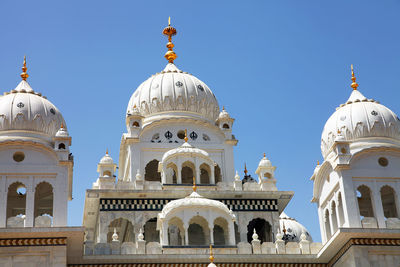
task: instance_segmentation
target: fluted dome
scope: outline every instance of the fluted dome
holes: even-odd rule
[[[108,155],[108,151],[101,159],[99,163],[102,164],[113,164],[113,160],[109,154]]]
[[[224,107],[223,109],[219,114],[218,119],[221,120],[227,120],[231,119],[230,115],[229,114],[225,109]]]
[[[205,151],[201,149],[194,147],[188,143],[186,142],[180,146],[176,148],[170,150],[165,153],[164,154],[162,158],[162,162],[164,162],[170,158],[175,156],[182,155],[187,155],[193,158],[196,157],[201,157],[207,159],[209,159],[209,154]]]
[[[219,106],[215,96],[206,84],[194,76],[186,72],[181,71],[172,63],[168,63],[164,70],[160,73],[155,74],[145,81],[139,86],[131,97],[127,109],[127,114],[132,113],[135,104],[142,115],[146,118],[156,115],[161,115],[165,114],[186,117],[191,117],[202,118],[213,122],[218,118],[219,112]]]
[[[305,236],[308,241],[312,242],[312,238],[310,234],[306,228],[301,224],[295,220],[295,219],[288,216],[287,216],[283,211],[279,217],[281,219],[279,220],[280,224],[280,229],[282,233],[284,229],[286,230],[285,237],[289,242],[299,242],[301,234],[304,232]]]
[[[69,137],[68,131],[65,129],[64,125],[61,125],[60,129],[57,132],[55,136],[58,137]]]
[[[325,124],[321,139],[321,152],[325,159],[329,152],[329,151],[335,140],[339,130],[343,140],[352,141],[363,138],[372,137],[386,137],[395,139],[400,141],[400,121],[396,114],[386,107],[373,99],[368,99],[362,95],[360,91],[356,90],[353,90],[348,100],[337,109]]]
[[[265,155],[264,156],[260,161],[258,167],[272,167],[272,165],[271,161],[266,158]]]
[[[190,208],[213,208],[221,211],[222,212],[228,214],[234,221],[235,216],[229,208],[225,204],[220,201],[206,198],[200,195],[196,192],[192,192],[189,196],[179,199],[168,202],[164,207],[157,217],[162,218],[166,218],[171,212],[189,207]]]
[[[60,112],[52,103],[39,93],[35,93],[27,81],[22,80],[16,88],[9,93],[6,93],[0,97],[0,135],[5,135],[9,136],[11,130],[15,133],[19,131],[32,131],[47,135],[51,138],[56,135],[62,124],[66,125],[62,115]]]

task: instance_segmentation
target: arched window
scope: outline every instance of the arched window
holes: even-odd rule
[[[256,218],[249,222],[248,226],[247,227],[247,240],[250,244],[253,239],[252,236],[255,229],[259,239],[261,243],[266,242],[270,242],[272,241],[271,230],[271,225],[265,220],[261,218]]]
[[[159,171],[158,173],[158,165],[159,161],[155,159],[154,159],[147,164],[145,168],[145,180],[148,181],[156,181],[161,182],[161,175]]]
[[[170,163],[167,165],[166,176],[166,183],[169,184],[176,184],[177,182],[177,167],[174,163]]]
[[[36,187],[35,191],[34,210],[35,226],[43,226],[47,227],[51,226],[52,222],[53,210],[53,188],[49,183],[45,182],[40,182]]]
[[[215,179],[215,183],[222,182],[221,170],[218,164],[216,166],[215,164],[214,171]]]
[[[203,184],[210,184],[210,175],[211,171],[209,166],[206,164],[204,163],[200,165],[200,183]]]
[[[330,220],[329,211],[327,208],[325,211],[324,221],[325,225],[326,239],[329,240],[331,238],[332,234],[331,228],[330,225]]]
[[[332,234],[333,234],[337,231],[338,227],[337,217],[336,210],[336,205],[335,201],[332,201],[331,207],[332,213],[331,217],[332,219]]]
[[[65,149],[66,147],[64,143],[60,143],[58,146],[58,149]]]
[[[341,194],[340,192],[338,195],[338,209],[339,221],[338,219],[339,223],[339,226],[343,226],[345,220],[344,217],[343,204]]]
[[[209,234],[209,229],[207,221],[202,217],[200,216],[195,216],[190,220],[188,230],[188,235],[189,245],[207,245],[210,243]]]
[[[226,124],[223,124],[223,128],[225,129],[229,129],[230,128],[228,124],[224,123]]]
[[[226,220],[224,218],[218,217],[218,218],[214,220],[213,236],[215,245],[226,245],[228,242],[229,235],[228,230],[228,224]]]
[[[157,218],[152,218],[145,223],[144,228],[144,241],[145,239],[146,243],[151,242],[159,242],[160,237],[159,232],[156,228],[157,224]]]
[[[111,177],[111,172],[109,171],[104,171],[103,173],[103,177],[107,176],[110,177]]]
[[[271,178],[272,177],[271,173],[266,172],[264,175],[265,178]]]
[[[182,220],[180,218],[174,217],[168,221],[168,245],[171,246],[179,246],[184,245],[184,233],[185,233]]]
[[[195,167],[193,163],[188,161],[186,161],[186,162],[182,164],[182,169],[181,173],[182,179],[182,184],[191,184],[193,183],[194,171]]]
[[[383,208],[384,215],[386,219],[389,218],[397,218],[398,216],[396,204],[395,193],[394,189],[391,187],[386,185],[382,187],[380,191],[381,195],[381,199]]]
[[[139,127],[140,126],[138,121],[134,121],[132,125],[134,127]]]
[[[109,224],[107,236],[107,242],[111,243],[112,239],[112,235],[114,234],[114,227],[118,235],[118,239],[122,245],[123,242],[134,242],[135,240],[135,236],[132,223],[126,219],[123,218],[119,218],[114,220]]]
[[[362,185],[357,188],[357,197],[360,214],[361,220],[365,217],[374,217],[374,213],[372,203],[371,197],[371,193],[370,189],[366,186]]]
[[[7,199],[7,227],[24,227],[24,220],[26,213],[26,189],[25,185],[19,182],[15,182],[9,186],[8,190]]]

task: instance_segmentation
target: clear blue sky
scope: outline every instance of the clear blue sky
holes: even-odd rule
[[[367,97],[376,99],[399,114],[400,78],[400,0],[373,1],[226,1],[0,1],[1,40],[0,45],[0,91],[12,90],[19,83],[23,54],[27,55],[31,87],[45,95],[62,111],[72,138],[72,151],[75,156],[73,200],[69,205],[69,225],[81,225],[85,191],[97,179],[96,166],[108,147],[112,157],[117,161],[121,136],[125,130],[125,111],[129,98],[139,84],[153,74],[162,70],[167,62],[164,58],[166,39],[161,33],[169,15],[179,34],[174,39],[178,67],[195,75],[208,84],[220,102],[236,120],[233,131],[239,142],[235,150],[235,167],[242,174],[244,161],[253,175],[264,151],[277,168],[278,190],[295,190],[295,195],[286,210],[287,214],[294,217],[308,228],[315,240],[320,240],[316,205],[310,203],[313,185],[309,179],[318,160],[322,161],[320,150],[320,137],[325,122],[339,104],[345,102],[351,93],[350,64],[354,64],[360,91]]]

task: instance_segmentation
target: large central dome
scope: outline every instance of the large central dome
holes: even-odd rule
[[[132,109],[136,106],[144,117],[148,117],[152,116],[165,114],[170,115],[196,117],[202,118],[213,122],[217,119],[219,112],[219,106],[215,96],[206,84],[194,76],[186,72],[181,71],[172,63],[168,63],[163,71],[152,76],[145,81],[139,86],[131,97],[127,109],[127,113],[131,113]]]

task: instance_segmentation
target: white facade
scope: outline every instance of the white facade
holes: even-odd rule
[[[62,115],[52,103],[31,88],[27,81],[28,76],[25,60],[21,84],[0,98],[0,267],[19,263],[58,266],[104,266],[130,264],[156,265],[165,264],[204,264],[204,254],[211,253],[211,244],[220,262],[231,266],[270,264],[274,266],[393,266],[399,262],[400,232],[400,119],[390,109],[362,95],[352,72],[352,92],[347,102],[339,107],[328,120],[322,132],[321,149],[324,161],[317,165],[311,178],[314,183],[313,200],[317,205],[323,243],[315,243],[306,228],[294,219],[285,214],[284,210],[294,193],[278,190],[279,177],[274,176],[276,168],[264,153],[255,172],[257,180],[246,172],[243,179],[235,172],[233,148],[239,142],[232,133],[234,120],[224,108],[220,109],[217,99],[208,86],[196,77],[177,68],[173,62],[176,57],[171,38],[177,31],[169,25],[163,32],[168,38],[166,58],[169,62],[163,71],[152,76],[140,85],[130,98],[125,119],[127,130],[122,136],[118,164],[106,152],[97,165],[98,177],[86,192],[83,223],[83,228],[67,227],[67,203],[72,197],[72,178],[73,158],[70,152],[71,140]]]
[[[32,89],[26,80],[28,76],[25,60],[22,75],[22,80],[16,88],[0,97],[0,227],[34,227],[67,226],[67,202],[72,199],[72,178],[73,158],[70,152],[71,138],[67,131],[65,122],[59,110],[43,96]]]
[[[311,179],[314,180],[314,191],[313,201],[317,203],[322,239],[324,243],[328,241],[340,227],[345,228],[359,228],[400,229],[399,209],[400,205],[398,198],[400,190],[400,119],[391,110],[374,100],[365,98],[357,89],[358,85],[353,74],[352,92],[347,102],[338,107],[336,111],[328,120],[322,133],[321,150],[325,160],[322,164],[317,166]]]

